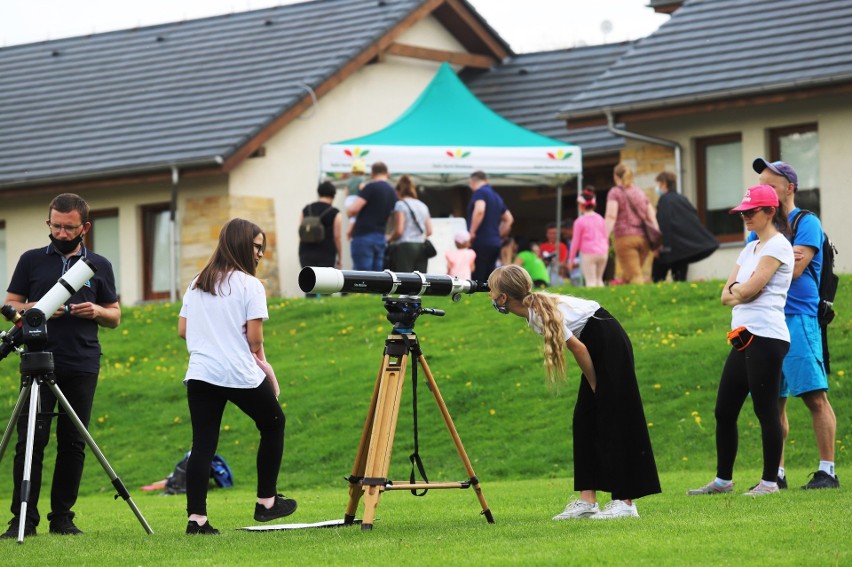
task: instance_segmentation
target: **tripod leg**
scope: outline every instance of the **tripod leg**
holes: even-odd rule
[[[121,480],[116,474],[95,442],[57,385],[51,381],[46,382],[56,398],[81,435],[85,438],[86,442],[101,464],[118,493],[128,504],[145,530],[149,534],[153,534],[153,531],[133,501],[128,491]]]
[[[365,478],[361,481],[363,485],[365,509],[362,524],[362,531],[371,530],[381,494],[385,489],[398,415],[408,355],[405,349],[399,351],[399,346],[394,349],[388,347],[384,356],[375,414],[365,469]],[[388,353],[390,349],[396,351]]]
[[[32,464],[34,448],[35,428],[38,410],[39,398],[39,385],[36,381],[30,388],[29,411],[27,426],[24,467],[22,475],[20,500],[21,500],[17,543],[23,543],[30,487]]]
[[[459,455],[465,467],[470,479],[471,485],[474,490],[481,505],[482,509],[488,523],[494,523],[493,516],[482,493],[479,483],[462,443],[436,382],[429,368],[424,355],[420,354],[418,360],[426,376],[429,387],[438,405],[443,417],[445,423],[452,437]]]
[[[12,434],[16,429],[17,423],[31,388],[31,382],[27,381],[22,386],[17,402],[14,407],[12,414],[1,441],[0,442],[0,461],[2,461],[6,449],[10,441]]]
[[[349,478],[349,493],[350,497],[344,518],[344,524],[349,525],[354,523],[357,510],[363,491],[362,485],[360,483],[364,476],[369,442],[372,432],[382,375],[385,364],[383,360],[376,380],[358,450],[353,467],[352,474]]]

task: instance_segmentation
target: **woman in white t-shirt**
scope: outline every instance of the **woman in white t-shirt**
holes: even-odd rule
[[[549,382],[564,380],[565,366],[564,347],[570,351],[582,372],[573,418],[574,490],[581,493],[554,520],[583,519],[606,519],[639,516],[634,499],[661,492],[658,476],[635,372],[632,346],[629,338],[617,320],[596,302],[579,298],[532,291],[533,282],[526,270],[517,265],[506,265],[493,270],[488,280],[492,304],[501,313],[512,313],[525,319],[533,330],[543,336],[545,365]],[[596,491],[611,492],[612,500],[601,510],[597,503]]]
[[[758,185],[748,189],[741,204],[730,212],[742,215],[747,230],[756,232],[757,239],[747,244],[741,253],[722,291],[721,302],[733,308],[730,339],[732,347],[723,369],[715,406],[717,458],[717,478],[703,487],[688,491],[689,496],[733,492],[733,468],[737,452],[737,419],[747,397],[751,394],[754,411],[760,423],[763,449],[763,470],[761,481],[743,495],[759,496],[778,492],[777,477],[783,442],[778,405],[782,363],[790,345],[790,338],[784,315],[787,291],[791,283],[794,263],[793,249],[785,234],[788,230],[787,213],[780,207],[776,191],[770,185]]]
[[[255,276],[256,268],[266,248],[265,233],[256,225],[244,219],[232,219],[221,228],[217,247],[207,264],[186,289],[178,325],[179,335],[186,340],[190,357],[185,379],[192,429],[192,450],[187,464],[186,487],[188,522],[186,534],[218,534],[207,520],[206,499],[212,461],[217,447],[221,422],[226,403],[231,402],[254,420],[260,435],[257,457],[257,501],[254,512],[255,521],[267,521],[289,515],[296,509],[296,502],[277,493],[277,481],[283,454],[285,417],[278,402],[279,386],[272,367],[266,362],[263,346],[263,322],[268,316],[265,291],[261,282]]]
[[[393,215],[393,229],[387,237],[389,245],[393,247],[391,268],[396,271],[407,272],[415,271],[426,272],[429,259],[424,250],[424,242],[432,233],[433,226],[429,210],[426,204],[417,198],[417,188],[409,176],[403,174],[395,187],[399,198],[395,205]]]

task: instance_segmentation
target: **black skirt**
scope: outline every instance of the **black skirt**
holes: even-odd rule
[[[592,391],[584,376],[581,381],[573,418],[573,447],[576,491],[591,490],[610,492],[613,499],[633,499],[661,492],[658,475],[635,372],[632,344],[620,323],[602,307],[588,321],[578,338],[588,349],[596,374],[596,392]]]

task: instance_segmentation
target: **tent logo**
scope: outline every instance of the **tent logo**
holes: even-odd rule
[[[465,158],[469,156],[471,152],[469,151],[464,151],[460,149],[456,149],[455,152],[448,150],[445,152],[448,157],[456,159],[461,159]]]
[[[548,158],[554,160],[566,160],[570,158],[573,154],[572,152],[565,152],[562,150],[558,150],[556,153],[548,152],[547,153]]]
[[[362,150],[358,147],[353,148],[352,150],[348,149],[344,149],[343,151],[346,156],[356,158],[362,158],[369,154],[369,150]]]

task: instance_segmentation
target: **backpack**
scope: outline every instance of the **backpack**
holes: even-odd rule
[[[190,454],[188,451],[182,460],[176,465],[174,470],[166,479],[164,492],[171,495],[182,494],[186,492],[186,467]],[[233,486],[234,482],[230,468],[223,458],[217,454],[213,458],[211,463],[210,478],[212,478],[217,486],[224,488]]]
[[[822,249],[822,260],[821,273],[817,275],[812,264],[808,266],[818,283],[819,302],[817,316],[822,333],[823,353],[826,372],[830,374],[829,356],[827,338],[827,327],[835,317],[835,312],[833,306],[839,281],[838,275],[834,273],[834,264],[837,248],[823,230]],[[791,242],[794,242],[800,221],[805,215],[814,213],[802,208],[793,219],[791,227],[792,231]]]
[[[308,207],[308,214],[304,215],[303,219],[299,227],[299,237],[301,242],[306,243],[315,243],[322,242],[325,238],[325,228],[322,222],[322,218],[334,208],[330,206],[319,215],[312,214],[312,210]]]

